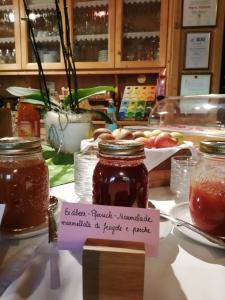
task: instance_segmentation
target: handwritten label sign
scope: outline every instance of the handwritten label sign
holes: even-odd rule
[[[5,204],[0,204],[0,225],[1,223],[1,222],[3,215],[5,207]]]
[[[153,209],[108,206],[84,204],[80,204],[63,202],[60,214],[59,228],[58,233],[58,245],[60,249],[81,249],[86,239],[91,238],[115,240],[133,241],[144,242],[146,247],[146,254],[152,256],[157,256],[158,252],[159,238],[159,210]]]

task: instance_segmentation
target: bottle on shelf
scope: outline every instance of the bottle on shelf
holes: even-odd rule
[[[20,99],[19,102],[17,106],[17,135],[21,137],[40,137],[40,114],[37,109],[37,106],[32,104],[22,103]]]
[[[2,49],[0,49],[0,64],[4,64],[5,62],[5,61]]]
[[[166,88],[166,70],[165,68],[159,72],[159,75],[157,81],[157,100],[161,100],[165,98]]]
[[[117,127],[116,110],[115,105],[114,107],[114,103],[112,99],[109,99],[109,105],[107,109],[107,113],[108,117],[112,120],[112,124],[107,124],[106,122],[106,128],[107,128],[111,131],[115,130]]]
[[[159,72],[159,75],[157,81],[157,91],[156,102],[150,113],[149,118],[149,125],[151,125],[156,126],[161,124],[161,119],[162,112],[164,108],[164,101],[166,90],[165,92],[166,86],[166,69],[164,68],[163,70]]]

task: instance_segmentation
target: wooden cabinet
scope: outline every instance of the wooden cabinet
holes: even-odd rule
[[[16,70],[21,69],[21,60],[20,39],[20,34],[19,11],[19,5],[18,0],[7,0],[5,1],[0,1],[0,70]]]
[[[165,67],[166,63],[167,31],[168,7],[168,0],[68,0],[68,9],[70,22],[71,36],[71,42],[73,49],[77,70],[93,70],[106,69],[110,70],[121,69],[141,69],[160,67]],[[5,0],[0,2],[0,21],[2,24],[0,34],[0,70],[36,70],[37,66],[35,58],[28,35],[27,21],[24,9],[23,0]],[[27,0],[30,12],[29,19],[33,25],[35,38],[39,51],[40,56],[44,69],[51,70],[63,70],[64,66],[58,31],[55,4],[54,0],[47,1],[43,0]],[[1,54],[7,59],[1,61]]]
[[[72,30],[72,42],[75,60],[77,69],[97,69],[114,68],[114,46],[115,32],[114,28],[115,20],[115,0],[93,0],[91,1],[69,1],[70,7],[70,22]]]
[[[57,18],[55,4],[54,0],[47,1],[41,0],[28,0],[27,2],[30,11],[29,18],[33,26],[33,30],[39,53],[42,64],[44,69],[63,69],[64,65],[61,50],[59,34],[58,35]],[[32,47],[31,43],[28,37],[28,27],[27,22],[25,19],[26,17],[24,9],[23,0],[20,0],[21,29],[21,47],[22,51],[21,55],[22,65],[22,69],[28,70],[33,69],[37,69],[37,65],[35,56]]]
[[[119,68],[128,68],[165,67],[166,61],[167,33],[168,5],[168,0],[143,0],[145,1],[137,0],[117,0],[116,12],[117,20],[116,18],[115,59],[115,66]]]
[[[70,1],[71,20],[73,31],[72,35],[76,65],[78,69],[109,68],[139,68],[164,67],[166,63],[167,27],[168,4],[167,0],[107,0],[99,1]]]

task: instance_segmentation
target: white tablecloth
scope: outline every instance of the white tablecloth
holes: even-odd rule
[[[44,300],[82,300],[82,276],[81,253],[66,251],[58,251],[54,245],[48,243],[48,238],[46,233],[36,237],[20,240],[0,241],[0,298],[4,300],[17,300],[21,299]],[[144,299],[147,300],[198,300],[202,299],[207,300],[225,300],[225,251],[212,247],[208,247],[198,243],[190,239],[181,233],[174,229],[169,233],[172,226],[168,226],[168,232],[164,232],[164,236],[160,240],[160,252],[158,258],[146,258],[146,262]],[[174,196],[170,193],[169,188],[155,188],[150,191],[150,197],[156,206],[168,212],[175,203]],[[68,201],[74,201],[75,197],[74,188],[74,183],[53,188],[50,193]]]

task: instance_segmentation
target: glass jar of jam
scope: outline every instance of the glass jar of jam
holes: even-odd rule
[[[23,233],[46,222],[47,212],[49,201],[48,169],[42,156],[41,149],[41,142],[39,138],[27,138],[13,137],[11,138],[4,138],[0,139],[0,203],[6,204],[5,209],[0,227],[1,232],[8,233]]]
[[[200,228],[211,234],[225,239],[225,141],[204,141],[200,143],[200,157],[199,161],[194,168],[191,177],[190,197],[189,202],[190,213],[194,224],[195,224]]]
[[[99,161],[95,168],[93,176],[93,204],[133,207],[147,208],[148,192],[148,172],[143,162],[145,157],[144,152],[144,146],[141,142],[126,140],[120,140],[118,141],[103,141],[99,143]]]

